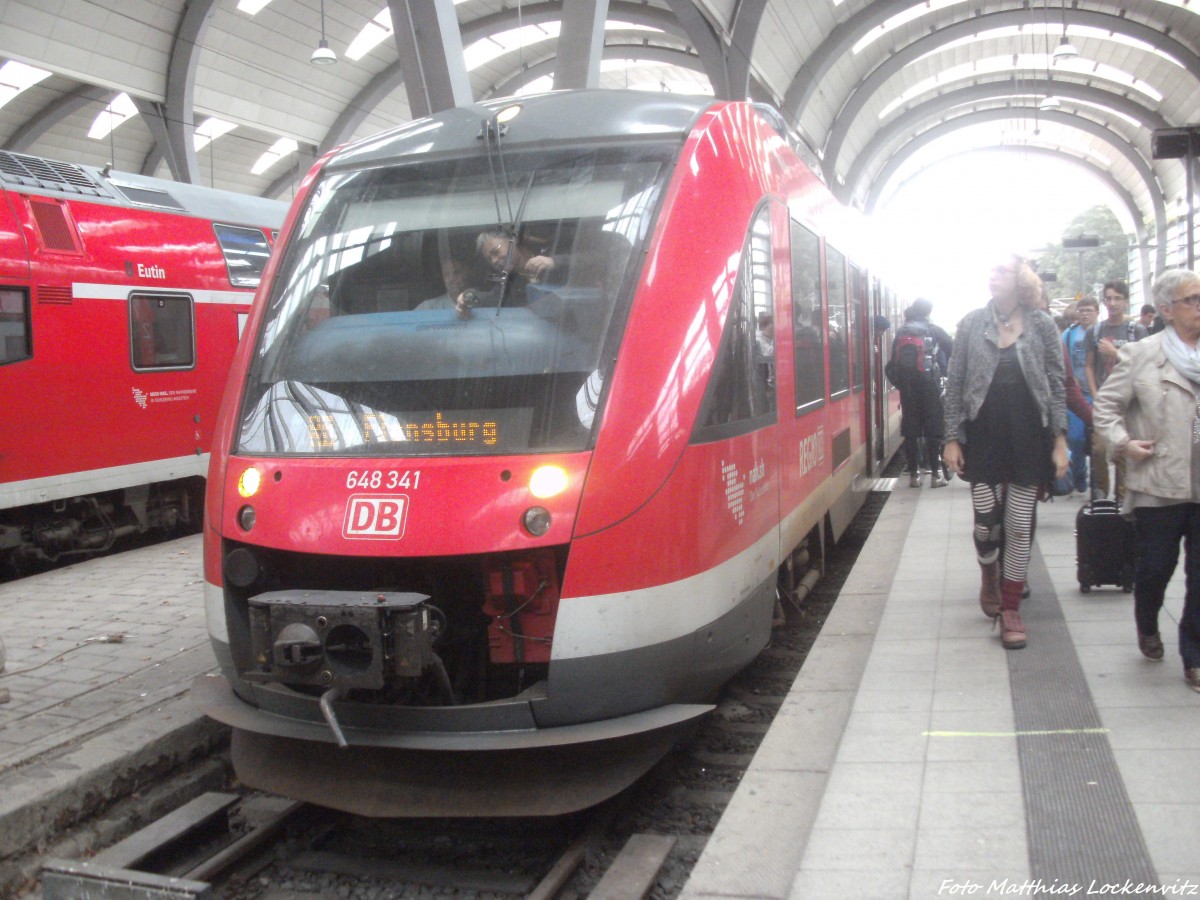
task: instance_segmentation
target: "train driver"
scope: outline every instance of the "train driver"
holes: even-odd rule
[[[455,306],[459,316],[466,317],[473,306],[498,306],[503,301],[504,305],[523,306],[528,303],[527,290],[528,284],[546,281],[559,265],[554,258],[537,252],[524,241],[516,239],[504,229],[490,229],[482,232],[476,242],[477,252],[498,279],[498,284],[489,291],[476,293],[465,291],[458,295]]]

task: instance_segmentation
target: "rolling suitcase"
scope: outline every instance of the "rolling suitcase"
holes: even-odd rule
[[[1120,515],[1118,503],[1113,500],[1089,500],[1078,512],[1076,519],[1076,547],[1077,579],[1082,593],[1089,593],[1094,586],[1117,585],[1126,593],[1132,592],[1134,576],[1134,527],[1132,522]],[[1086,445],[1090,457],[1091,442],[1090,435]],[[1094,476],[1089,479],[1090,487],[1094,488]]]

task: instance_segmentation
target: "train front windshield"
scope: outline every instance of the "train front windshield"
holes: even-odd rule
[[[241,414],[239,451],[247,454],[452,455],[580,450],[588,447],[598,402],[623,328],[641,254],[676,146],[648,146],[503,154],[327,173],[316,188],[277,277],[258,339]]]

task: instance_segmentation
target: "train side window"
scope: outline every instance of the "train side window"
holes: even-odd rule
[[[795,387],[797,415],[819,408],[824,404],[826,388],[824,357],[824,340],[820,261],[820,241],[816,234],[794,221],[790,226],[791,238],[792,325],[795,360]]]
[[[263,232],[259,229],[214,223],[214,231],[225,258],[229,280],[233,286],[244,287],[258,287],[270,253],[270,247]]]
[[[30,322],[29,295],[25,288],[0,287],[0,365],[31,358],[32,354],[32,340]]]
[[[826,273],[828,312],[830,396],[835,398],[850,391],[850,319],[846,278],[846,257],[827,243],[826,248]]]
[[[869,290],[866,272],[851,262],[850,267],[850,298],[848,307],[850,326],[852,377],[853,388],[856,392],[864,390],[866,365],[865,354],[866,339],[864,332],[867,318],[865,312],[869,302]]]
[[[773,323],[774,293],[771,260],[770,208],[764,206],[756,216],[751,226],[736,279],[729,312],[692,441],[701,442],[726,438],[749,432],[774,420],[776,385]]]
[[[195,362],[195,345],[192,300],[188,295],[148,293],[135,293],[130,296],[130,329],[132,365],[135,370],[182,369],[194,367]]]

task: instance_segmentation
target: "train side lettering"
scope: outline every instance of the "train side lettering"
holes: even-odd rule
[[[824,429],[822,426],[799,443],[799,458],[800,474],[801,477],[825,461],[825,438]]]
[[[165,269],[157,265],[153,265],[147,266],[138,262],[137,267],[137,273],[139,277],[161,280],[165,280],[167,276]]]

